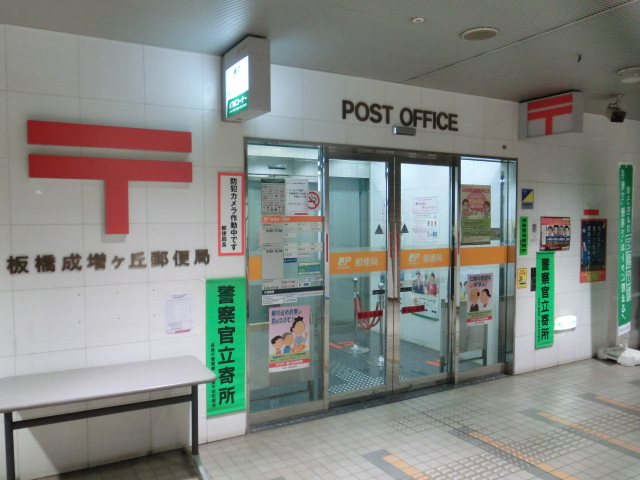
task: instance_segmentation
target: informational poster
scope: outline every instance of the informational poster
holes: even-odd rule
[[[626,334],[630,331],[630,323],[632,315],[631,305],[632,295],[632,217],[633,168],[632,165],[624,164],[619,165],[619,224],[618,247],[618,336]]]
[[[580,282],[583,283],[603,281],[606,280],[606,242],[607,220],[603,219],[583,219],[581,222],[581,249],[580,272]]]
[[[311,325],[310,324],[310,305],[293,305],[269,308],[269,345],[264,347],[269,348],[269,372],[272,373],[310,367],[310,354],[309,350]]]
[[[285,215],[286,195],[286,187],[284,179],[261,179],[261,209],[262,215]]]
[[[245,203],[244,192],[244,175],[237,173],[218,173],[218,180],[218,254],[223,256],[230,255],[244,255],[244,207]]]
[[[467,277],[466,287],[467,309],[467,317],[466,322],[467,326],[474,326],[487,324],[492,320],[493,314],[492,296],[493,296],[493,273],[485,273],[483,274],[469,274]]]
[[[189,331],[193,328],[192,307],[192,301],[191,296],[187,293],[176,293],[167,296],[165,302],[165,327],[168,334],[184,333]]]
[[[535,281],[536,301],[536,310],[535,319],[536,323],[535,332],[535,348],[540,348],[553,345],[554,341],[554,297],[555,293],[554,278],[554,252],[537,252],[536,257],[536,277]]]
[[[422,271],[414,271],[414,275],[411,281],[411,302],[412,306],[424,306],[424,310],[420,310],[419,313],[413,313],[416,315],[434,320],[440,320],[440,288],[438,276],[435,271],[428,272],[424,270],[424,277]]]
[[[461,244],[465,245],[478,244],[486,244],[490,243],[491,235],[491,185],[461,185]]]
[[[540,251],[549,251],[568,250],[570,247],[571,231],[571,226],[570,217],[540,217]]]
[[[215,382],[207,384],[207,415],[210,416],[237,411],[246,410],[246,396],[245,392],[246,376],[246,278],[242,277],[234,278],[206,279],[206,354],[207,366],[216,374],[217,378]]]
[[[285,215],[308,215],[309,195],[309,190],[308,181],[305,179],[287,178],[285,182],[285,200],[286,198],[285,211]]]

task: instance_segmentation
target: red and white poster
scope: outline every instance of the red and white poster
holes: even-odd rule
[[[235,255],[244,255],[244,207],[245,203],[244,194],[244,175],[237,173],[218,173],[218,180],[218,254],[222,256]]]

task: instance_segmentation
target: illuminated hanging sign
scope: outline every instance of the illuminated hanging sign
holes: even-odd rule
[[[248,36],[224,55],[222,61],[222,119],[226,121],[241,121],[248,120],[269,112],[271,108],[270,53],[270,44],[268,39]]]
[[[583,129],[583,123],[584,101],[582,92],[574,91],[523,102],[519,106],[519,139],[523,139],[560,133],[575,132],[581,133]]]

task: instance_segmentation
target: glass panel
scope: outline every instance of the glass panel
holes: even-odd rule
[[[515,160],[498,160],[463,157],[461,161],[461,196],[460,229],[461,243],[459,341],[459,370],[463,371],[509,361],[512,350],[514,302],[515,242],[514,238],[516,197]]]
[[[333,159],[329,161],[329,180],[330,288],[330,306],[329,393],[333,395],[382,386],[385,382],[386,289],[387,229],[387,190],[386,163],[377,162]]]
[[[248,337],[250,412],[254,413],[272,409],[281,408],[321,399],[323,395],[323,327],[324,309],[323,290],[324,274],[323,213],[320,176],[321,150],[317,147],[247,144],[248,229],[249,272]]]
[[[400,238],[401,293],[400,338],[400,382],[449,371],[449,312],[448,293],[450,288],[451,194],[451,168],[446,166],[405,164],[401,164],[401,214],[402,224]]]

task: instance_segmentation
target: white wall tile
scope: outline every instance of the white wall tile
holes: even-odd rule
[[[178,281],[157,282],[149,284],[149,320],[150,338],[153,340],[165,340],[173,337],[196,336],[200,336],[205,335],[205,309],[206,305],[205,288],[205,283],[204,279],[196,279],[198,280]],[[166,312],[167,299],[173,294],[188,294],[190,301],[190,317],[192,322],[192,326],[189,332],[171,334],[167,332],[167,310]]]
[[[8,291],[12,289],[12,276],[7,268],[7,259],[9,259],[11,255],[18,255],[12,252],[11,231],[9,225],[0,225],[0,259],[3,260],[5,268],[0,269],[0,291]]]
[[[555,333],[554,341],[558,344],[558,356],[559,364],[564,364],[580,360],[580,334],[574,330],[569,332]]]
[[[148,223],[178,224],[198,222],[204,222],[204,167],[192,166],[192,183],[172,182],[147,182],[147,219]]]
[[[181,448],[191,443],[190,420],[190,405],[187,403],[161,407],[150,410],[151,419],[150,424],[151,428],[150,435],[152,452],[165,452],[174,449]],[[204,402],[200,401],[199,406]]]
[[[244,133],[242,124],[231,122],[224,122],[220,121],[220,111],[212,110],[208,110],[204,112],[203,153],[205,166],[225,166],[237,168],[244,164]]]
[[[24,355],[18,355],[16,358],[16,375],[24,375],[42,373],[65,370],[81,368],[88,366],[86,363],[86,353],[84,348],[77,348],[77,349],[39,353]]]
[[[145,101],[149,104],[196,108],[202,108],[203,100],[203,64],[201,54],[144,46]]]
[[[275,139],[286,138],[290,141],[303,141],[303,120],[295,118],[286,118],[269,115],[256,118],[252,121],[255,126],[255,136],[260,138],[269,139]]]
[[[455,136],[444,133],[435,133],[422,131],[417,134],[417,136],[420,140],[420,149],[433,152],[441,152],[446,153],[454,151]]]
[[[455,136],[454,145],[454,152],[459,154],[468,155],[473,155],[477,152],[484,152],[484,141],[482,138],[467,136],[459,135],[461,136]]]
[[[310,120],[305,120],[303,128],[305,142],[306,141],[324,142],[335,143],[346,143],[346,124],[327,122],[322,122]]]
[[[28,162],[25,158],[10,161],[11,203],[11,223],[22,225],[65,224],[80,224],[82,220],[82,181],[76,180],[37,178],[28,178]]]
[[[203,75],[203,97],[202,108],[217,110],[220,115],[222,101],[221,96],[221,57],[210,55],[202,55]]]
[[[85,347],[85,314],[84,310],[85,302],[84,294],[82,288],[52,288],[39,290],[18,291],[14,293],[14,323],[16,342],[16,353],[20,355],[78,349]]]
[[[558,146],[541,144],[539,147],[539,181],[544,182],[560,182],[562,175],[562,147]]]
[[[78,97],[79,92],[78,37],[71,35],[48,31],[12,26],[5,26],[7,82],[7,88],[12,91],[37,93]]]
[[[514,359],[514,374],[520,374],[532,371],[535,369],[534,356],[535,349],[534,348],[535,339],[534,335],[516,337],[514,341],[514,350],[515,354]]]
[[[88,449],[89,467],[103,464],[146,455],[150,449],[150,414],[148,410],[136,411],[88,419],[88,439],[87,443]]]
[[[489,139],[496,139],[508,141],[514,139],[514,127],[518,122],[518,103],[494,99],[485,99],[485,116],[484,120],[485,128],[485,137]]]
[[[0,378],[2,378],[15,375],[15,356],[8,357],[0,357]]]
[[[53,147],[33,145],[29,146],[27,142],[27,120],[38,120],[76,123],[80,122],[80,103],[78,98],[55,95],[42,95],[38,94],[7,92],[7,98],[9,145],[9,158],[26,160],[28,153],[43,154],[58,154],[78,155],[78,149],[74,147]]]
[[[304,71],[302,78],[303,83],[302,96],[303,107],[302,112],[303,118],[310,120],[319,120],[323,122],[345,122],[342,118],[342,100],[346,98],[346,87],[347,81],[346,77],[337,75],[313,71]],[[351,116],[345,121],[354,123],[358,121]]]
[[[37,428],[19,430],[16,436],[17,466],[16,470],[19,478],[40,478],[57,471],[62,466],[67,471],[83,469],[88,467],[87,442],[87,420],[81,420],[70,422],[60,423]]]
[[[246,415],[243,413],[235,413],[233,414],[211,417],[207,419],[206,427],[207,435],[207,442],[211,442],[222,439],[229,438],[236,436],[245,435],[247,428],[247,424]]]
[[[123,285],[86,287],[85,291],[86,303],[86,346],[91,347],[143,342],[149,339],[148,290],[145,284],[127,284]]]
[[[455,94],[455,108],[458,115],[458,131],[457,135],[463,136],[480,137],[484,137],[485,133],[485,98],[461,94]],[[469,154],[474,152],[465,152]]]
[[[0,159],[4,158],[8,158],[9,154],[9,146],[8,123],[8,117],[7,113],[8,109],[8,100],[6,92],[0,90]]]
[[[0,90],[6,90],[7,86],[6,73],[6,61],[5,48],[0,48]],[[0,38],[2,41],[0,44],[6,45],[5,30],[5,26],[0,24]]]
[[[12,293],[8,291],[0,291],[0,331],[3,333],[0,336],[0,357],[9,357],[15,354],[14,322]]]
[[[271,115],[278,117],[286,117],[300,119],[302,118],[303,102],[303,74],[301,70],[282,66],[272,65],[271,70]]]
[[[167,339],[161,340],[156,340],[151,342],[150,355],[150,359],[165,358],[188,355],[197,357],[200,361],[205,362],[205,351],[204,347],[205,343],[205,336],[178,336],[174,335]]]
[[[536,370],[553,367],[559,365],[559,355],[557,342],[552,346],[536,349],[534,353],[534,365]]]
[[[583,160],[584,152],[582,148],[572,148],[566,147],[562,149],[562,174],[561,178],[563,183],[583,184],[584,180],[585,165]]]
[[[12,275],[13,285],[16,290],[82,286],[84,282],[85,264],[85,258],[81,256],[83,251],[82,238],[82,227],[78,225],[42,225],[20,226],[14,225],[11,230],[12,255],[16,257],[21,256],[27,256],[27,272],[17,272]],[[42,257],[46,255],[53,255],[55,259],[55,271],[47,271],[43,268],[38,269],[38,256]],[[82,258],[77,259],[77,264],[71,257],[79,254]]]
[[[539,146],[536,144],[528,142],[519,141],[514,143],[515,156],[518,158],[518,182],[537,182],[539,173],[538,162],[538,154]]]
[[[142,342],[86,348],[86,358],[87,366],[91,367],[149,360],[149,345],[147,341]]]
[[[521,298],[518,296],[516,303],[517,314],[516,315],[517,320],[515,323],[515,333],[516,337],[531,336],[535,334],[535,298],[531,297]]]
[[[135,103],[93,99],[82,99],[80,105],[81,123],[87,124],[113,126],[118,126],[136,128],[147,128],[145,116],[145,106],[141,103]],[[104,150],[105,154],[99,156],[115,156],[123,158],[144,158],[144,154],[130,150],[120,149],[114,150]],[[93,152],[103,153],[98,149],[84,149],[86,155],[97,155]],[[136,154],[140,156],[130,156]]]
[[[79,37],[79,57],[80,95],[85,98],[101,99],[140,103],[144,101],[143,46],[88,37]]]

